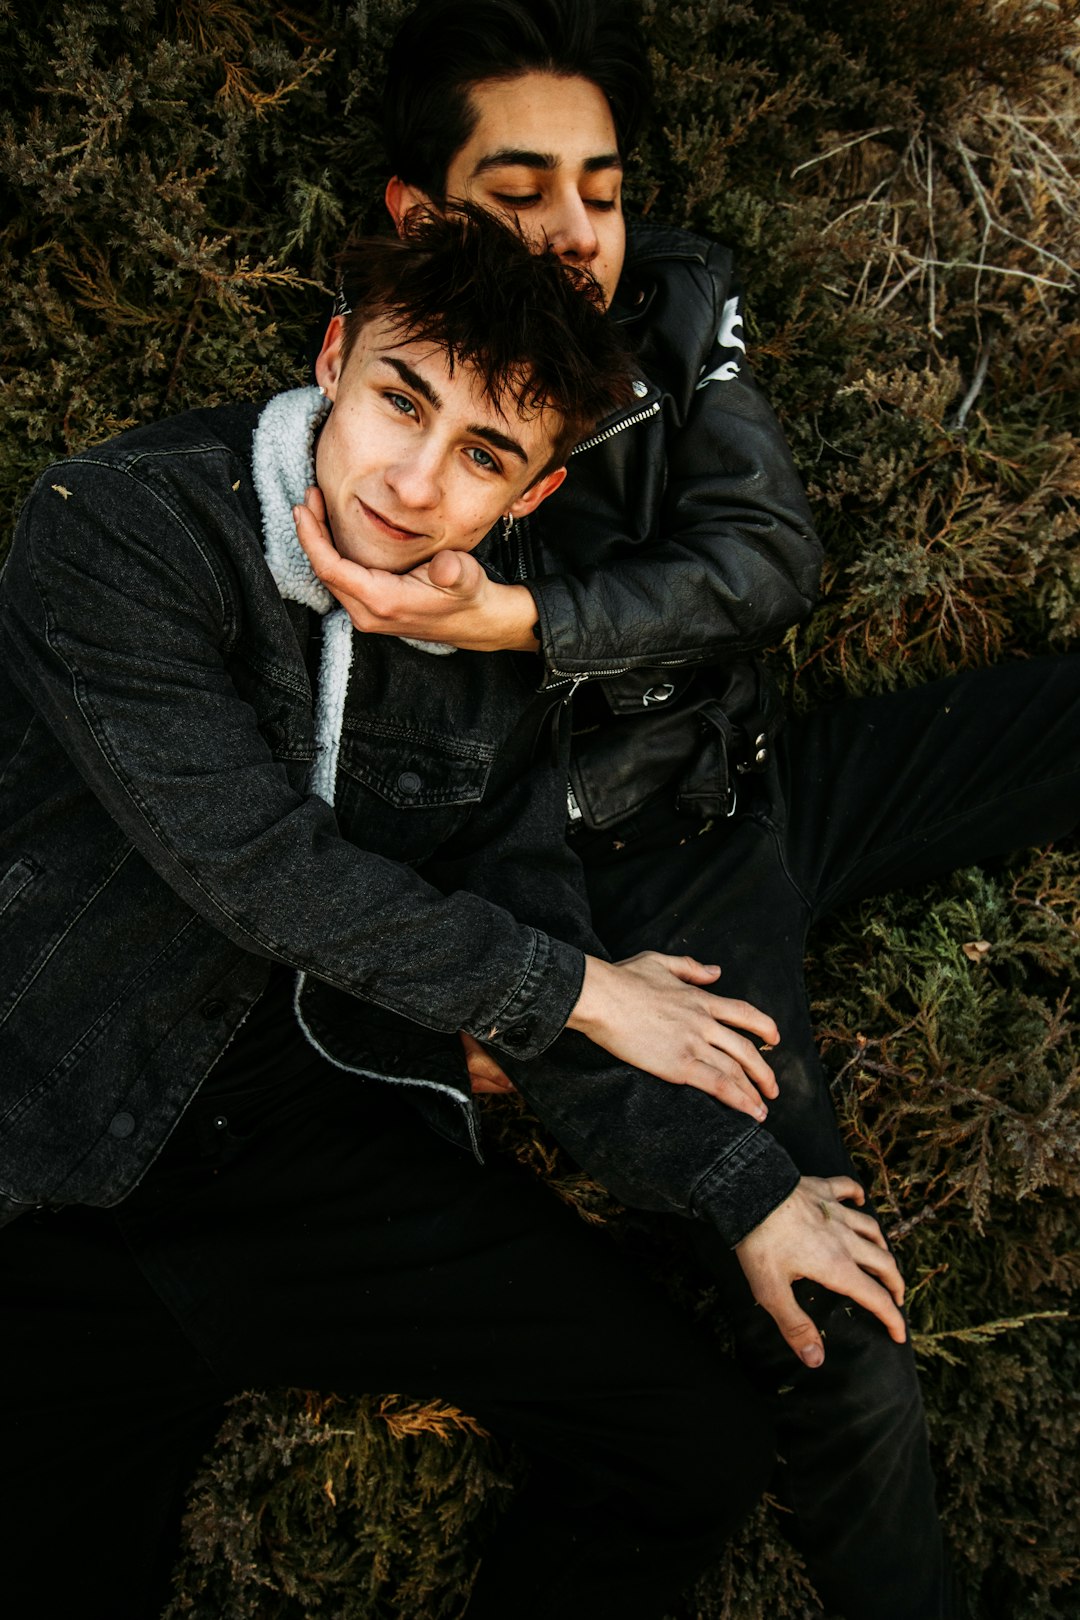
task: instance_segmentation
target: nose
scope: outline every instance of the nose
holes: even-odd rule
[[[571,188],[561,195],[547,223],[548,240],[555,253],[565,262],[587,266],[597,255],[599,244],[593,219],[576,189]]]
[[[418,444],[408,452],[402,455],[385,470],[384,478],[402,507],[414,511],[430,510],[437,505],[441,497],[441,476],[442,458],[437,447],[430,444]]]

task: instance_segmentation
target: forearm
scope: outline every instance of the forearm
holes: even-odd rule
[[[691,1087],[671,1085],[611,1057],[580,1034],[568,1031],[540,1056],[528,1061],[504,1060],[504,1067],[545,1124],[576,1161],[627,1205],[710,1220],[731,1246],[739,1242],[788,1197],[800,1179],[792,1161],[775,1140],[749,1118]]]

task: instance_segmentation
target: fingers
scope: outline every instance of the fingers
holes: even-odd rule
[[[495,1058],[489,1053],[467,1032],[461,1031],[459,1035],[463,1048],[473,1094],[503,1094],[512,1092],[516,1089]]]
[[[709,1045],[735,1062],[747,1077],[765,1096],[774,1097],[778,1095],[778,1088],[772,1069],[756,1047],[751,1042],[722,1023],[712,1022],[706,1029],[706,1039]]]
[[[774,1298],[759,1297],[758,1301],[772,1316],[783,1338],[798,1358],[807,1366],[813,1368],[821,1366],[825,1358],[825,1350],[821,1335],[815,1323],[799,1306],[790,1287],[779,1287]]]
[[[720,977],[721,971],[720,966],[703,964],[689,956],[664,956],[657,953],[657,962],[663,966],[676,978],[685,983],[703,985],[713,983]]]
[[[889,1289],[879,1283],[853,1259],[841,1274],[823,1279],[832,1292],[841,1293],[861,1305],[880,1320],[895,1343],[903,1343],[906,1339],[906,1326],[896,1298]],[[903,1285],[894,1263],[893,1267],[899,1287],[899,1299],[903,1298]],[[865,1245],[873,1253],[877,1252],[872,1245]]]
[[[699,1059],[687,1063],[682,1083],[704,1091],[732,1109],[748,1114],[759,1122],[764,1122],[769,1112],[757,1092],[736,1063],[730,1063],[724,1068],[715,1063]]]
[[[746,1001],[729,999],[721,996],[711,996],[710,1000],[712,1016],[725,1024],[748,1031],[758,1037],[769,1047],[779,1045],[780,1033],[774,1021],[770,1016]]]

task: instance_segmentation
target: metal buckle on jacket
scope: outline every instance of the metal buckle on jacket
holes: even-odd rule
[[[737,783],[736,779],[732,777],[729,783],[728,790],[728,796],[730,801],[730,805],[724,813],[727,819],[733,817],[736,812],[738,802]]]

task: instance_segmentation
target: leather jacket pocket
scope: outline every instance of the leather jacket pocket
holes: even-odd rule
[[[345,836],[371,852],[413,865],[427,858],[466,821],[483,796],[495,753],[494,747],[474,741],[464,742],[373,718],[348,719],[341,741],[334,806]]]
[[[634,672],[634,686],[622,679],[615,694],[604,693],[613,714],[609,721],[575,738],[570,780],[585,825],[595,831],[614,827],[656,796],[673,790],[679,811],[705,819],[728,815],[736,804],[738,777],[765,769],[783,713],[771,678],[761,665],[747,662],[695,670],[688,681],[682,671],[664,681],[659,670]]]

